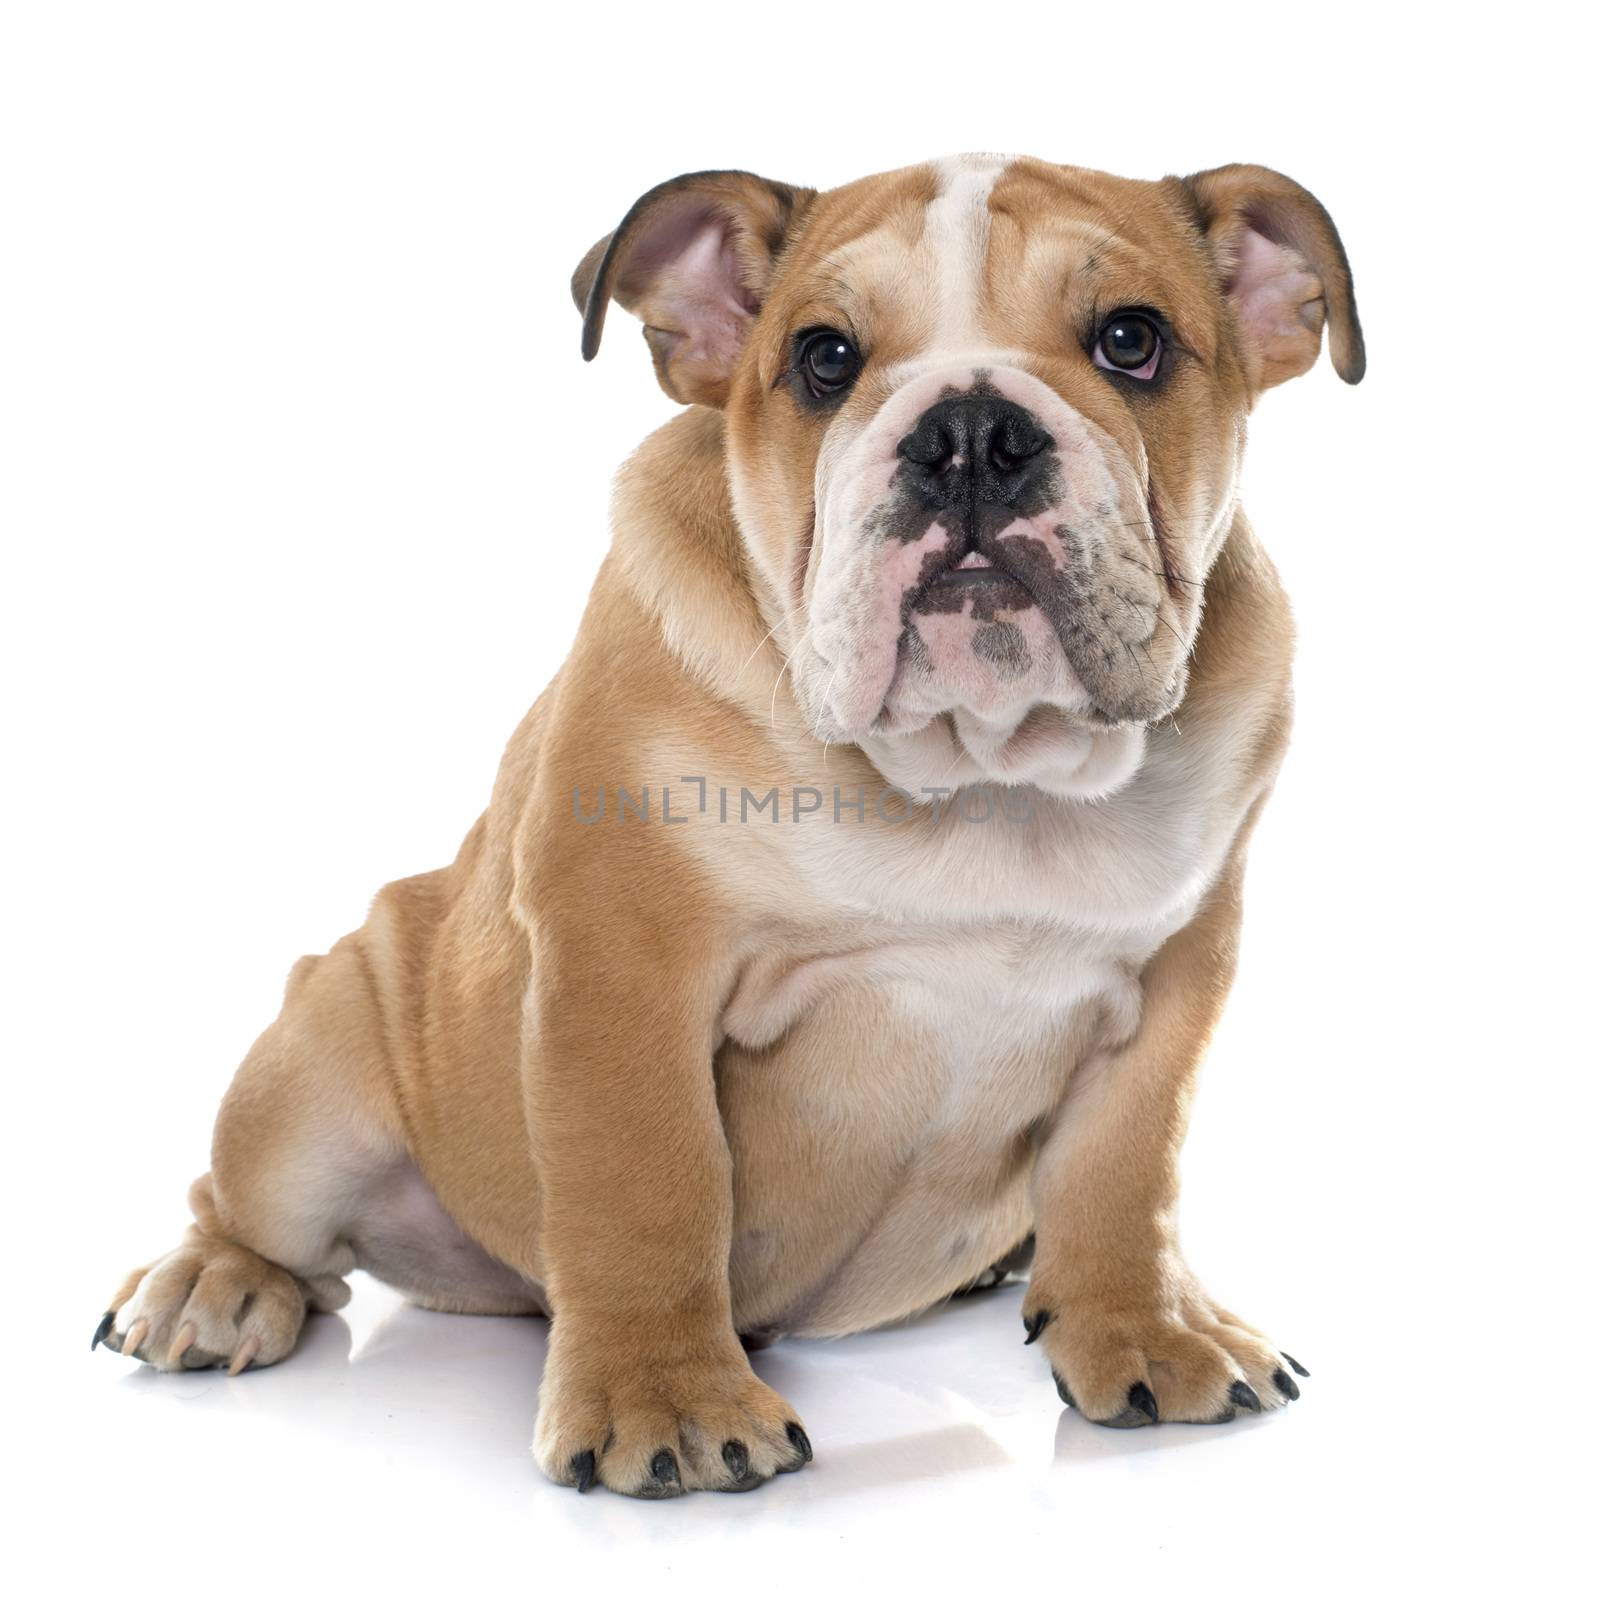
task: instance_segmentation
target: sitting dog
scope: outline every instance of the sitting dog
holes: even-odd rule
[[[124,1282],[95,1339],[162,1369],[265,1366],[291,1353],[309,1308],[339,1308],[359,1267],[429,1308],[553,1317],[533,1451],[556,1482],[651,1497],[751,1487],[812,1459],[800,1418],[751,1368],[747,1348],[780,1334],[834,1336],[904,1318],[1033,1256],[1022,1316],[1067,1405],[1110,1427],[1221,1422],[1295,1399],[1297,1364],[1206,1294],[1176,1244],[1177,1162],[1198,1067],[1234,971],[1246,844],[1286,748],[1292,628],[1280,583],[1237,502],[1246,417],[1261,391],[1313,367],[1325,322],[1336,372],[1356,383],[1365,357],[1345,251],[1324,208],[1289,178],[1249,165],[1142,183],[1028,159],[969,155],[817,192],[730,171],[684,175],[645,193],[575,271],[584,358],[596,355],[612,300],[641,318],[661,387],[688,408],[647,440],[619,474],[613,537],[569,659],[510,740],[489,805],[450,866],[384,887],[363,928],[292,969],[281,1013],[250,1051],[224,1099],[185,1241]]]

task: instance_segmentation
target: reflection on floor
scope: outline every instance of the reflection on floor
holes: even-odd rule
[[[597,1491],[582,1497],[544,1481],[529,1454],[549,1325],[540,1319],[458,1317],[421,1311],[362,1279],[345,1313],[312,1318],[300,1350],[283,1365],[230,1380],[220,1373],[160,1374],[104,1352],[75,1361],[55,1441],[65,1461],[95,1463],[92,1480],[120,1491],[95,1496],[95,1541],[135,1547],[148,1536],[151,1495],[204,1513],[182,1512],[182,1540],[193,1559],[230,1562],[262,1536],[287,1542],[273,1557],[328,1573],[344,1565],[400,1591],[459,1581],[463,1565],[494,1578],[604,1557],[609,1582],[632,1573],[655,1584],[665,1570],[733,1583],[751,1566],[844,1562],[853,1582],[890,1583],[909,1554],[980,1574],[998,1551],[1091,1535],[1114,1572],[1103,1538],[1139,1540],[1147,1562],[1169,1546],[1214,1545],[1220,1526],[1239,1523],[1240,1506],[1277,1495],[1317,1442],[1316,1397],[1287,1413],[1214,1428],[1099,1429],[1061,1408],[1044,1362],[1023,1344],[1018,1281],[948,1305],[903,1326],[833,1342],[782,1341],[752,1357],[758,1371],[798,1408],[818,1449],[813,1466],[742,1496],[700,1495],[653,1506]],[[228,1594],[282,1593],[268,1569],[250,1569]],[[67,1540],[61,1560],[93,1562]]]

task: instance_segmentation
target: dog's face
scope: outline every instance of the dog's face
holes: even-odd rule
[[[1348,268],[1334,227],[1312,196],[1280,175],[1247,166],[1149,184],[1020,158],[962,157],[815,194],[735,173],[692,175],[652,190],[585,259],[574,279],[591,356],[611,296],[641,315],[663,387],[676,398],[724,407],[735,510],[800,702],[820,739],[860,743],[890,779],[912,789],[994,779],[1083,796],[1110,793],[1138,767],[1145,728],[1181,701],[1207,574],[1231,521],[1246,414],[1260,390],[1312,366],[1326,317],[1339,374],[1357,382],[1364,361]]]

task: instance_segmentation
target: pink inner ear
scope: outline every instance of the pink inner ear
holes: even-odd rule
[[[727,229],[720,219],[712,218],[703,223],[691,236],[681,254],[664,271],[651,304],[659,303],[688,337],[689,345],[681,356],[721,371],[731,371],[755,307],[737,279],[737,263]]]
[[[709,378],[730,373],[757,304],[740,282],[731,222],[702,202],[686,204],[657,219],[631,253],[619,287],[625,299],[637,295],[636,309],[647,324],[675,336],[671,358],[674,366]]]
[[[1323,289],[1319,279],[1295,249],[1274,242],[1247,225],[1239,234],[1229,289],[1241,331],[1259,353],[1262,364],[1261,381],[1270,384],[1307,370],[1317,358],[1324,315]]]

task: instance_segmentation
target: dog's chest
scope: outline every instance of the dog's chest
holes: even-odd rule
[[[736,1302],[753,1321],[820,1333],[904,1314],[973,1278],[1031,1227],[1028,1174],[1077,1065],[1125,1043],[1140,1024],[1140,974],[1154,951],[1188,920],[1219,867],[1238,821],[1236,806],[1215,807],[1191,773],[1187,791],[1155,783],[1108,806],[946,815],[938,828],[862,829],[838,822],[784,839],[804,909],[748,959],[726,1012],[718,1091],[736,1169]]]
[[[1076,1054],[1125,1041],[1138,1024],[1140,970],[1161,943],[1188,920],[1222,861],[1237,818],[1211,804],[1204,784],[1178,785],[1154,762],[1131,791],[1105,806],[1018,801],[1018,796],[957,797],[936,816],[924,811],[901,826],[863,825],[830,818],[776,834],[795,890],[796,917],[777,928],[747,962],[723,1020],[726,1036],[744,1047],[779,1051],[797,1029],[826,1042],[833,1062],[862,1053],[875,1062],[875,1082],[913,1077],[917,1108],[1014,1124],[995,1078],[1038,1055],[1067,1066]],[[1048,1110],[1015,1083],[1023,1118]],[[794,1051],[796,1074],[810,1076],[803,1047]],[[822,1066],[820,1077],[846,1077],[843,1068]]]
[[[849,1036],[833,1046],[838,1056],[864,1051],[887,1063],[903,1039],[914,1039],[921,1058],[936,1057],[961,1081],[981,1074],[984,1063],[1053,1046],[1086,1008],[1100,1013],[1104,1030],[1120,1039],[1133,1030],[1138,1016],[1137,974],[1146,941],[1072,931],[1050,921],[1015,918],[961,923],[856,920],[833,928],[799,931],[754,958],[745,968],[723,1019],[726,1036],[745,1048],[771,1050],[798,1030],[831,1028],[843,1013],[852,1016]]]
[[[748,966],[723,1019],[726,1035],[753,1070],[736,1074],[735,1107],[771,1127],[842,1130],[834,1150],[859,1153],[865,1166],[905,1172],[920,1162],[986,1165],[1054,1112],[1074,1064],[1086,1053],[1116,1047],[1133,1035],[1140,1015],[1139,954],[1124,941],[1083,937],[1047,923],[1019,921],[958,927],[867,924],[838,930],[828,946],[798,951],[782,947]]]
[[[718,1064],[719,1102],[734,1164],[736,1212],[732,1272],[740,1324],[825,1334],[906,1315],[973,1279],[1029,1231],[1028,1179],[1037,1147],[1082,1056],[1124,1042],[1137,1027],[1140,994],[1135,961],[1111,944],[1074,937],[1046,924],[1020,923],[959,928],[862,925],[834,948],[762,960],[748,967],[724,1019],[726,1039]]]

